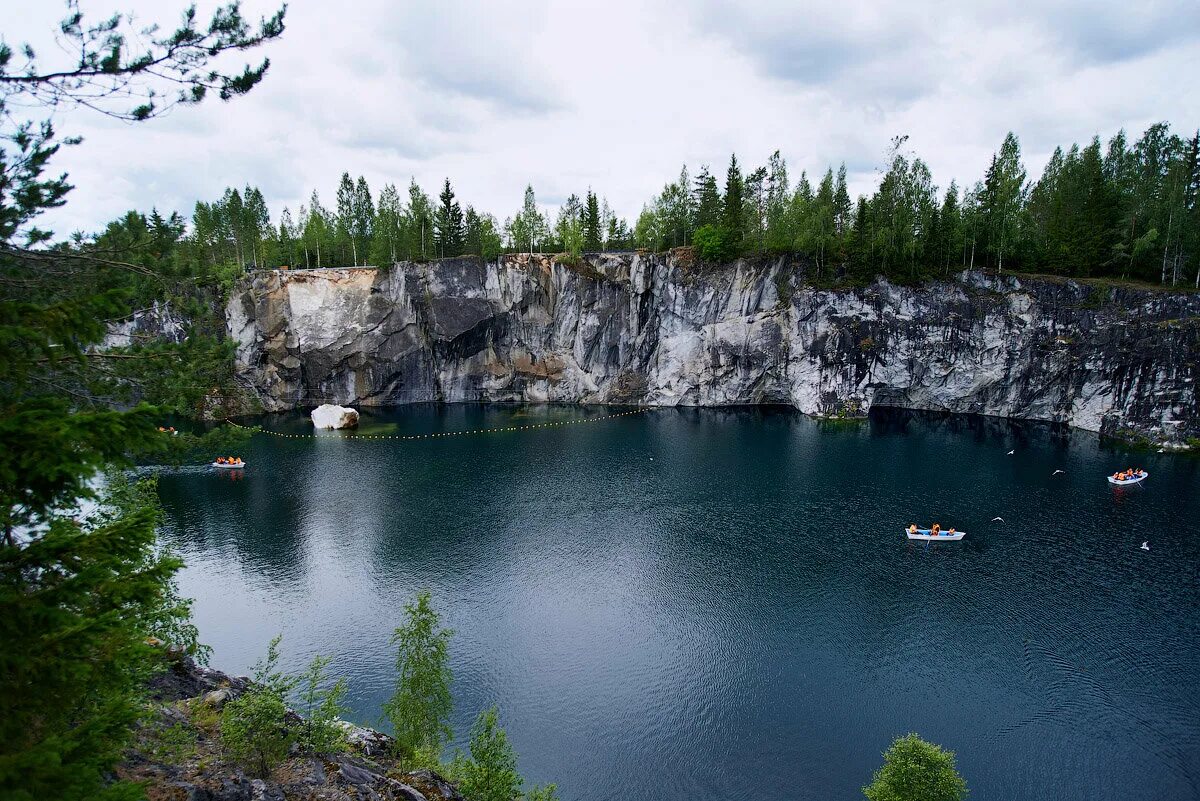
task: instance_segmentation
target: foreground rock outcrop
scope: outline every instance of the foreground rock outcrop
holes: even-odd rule
[[[1200,435],[1200,296],[967,272],[945,282],[912,288],[879,281],[865,288],[830,290],[810,286],[803,265],[780,259],[703,269],[683,254],[600,254],[572,267],[545,256],[506,256],[495,262],[464,258],[389,267],[256,273],[236,290],[227,308],[228,333],[237,341],[237,376],[255,388],[266,410],[282,410],[331,403],[377,406],[423,401],[504,401],[676,405],[789,404],[810,415],[857,416],[876,406],[972,413],[1066,423],[1083,429],[1177,443]]]
[[[240,766],[226,758],[219,740],[219,709],[248,689],[250,680],[196,665],[189,659],[176,656],[168,671],[155,678],[149,689],[157,711],[140,729],[137,743],[114,773],[119,779],[144,783],[148,801],[347,801],[367,799],[374,801],[465,801],[452,784],[430,770],[406,772],[398,769],[391,755],[391,739],[385,734],[346,723],[348,752],[317,755],[294,753],[266,777],[251,776]]]

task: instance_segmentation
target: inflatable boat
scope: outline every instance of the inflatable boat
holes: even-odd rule
[[[1147,471],[1142,471],[1127,479],[1118,479],[1111,475],[1107,477],[1109,483],[1120,486],[1136,484],[1146,479],[1149,475]]]
[[[240,469],[245,467],[246,465],[245,461],[235,463],[229,463],[213,462],[212,466],[216,468],[225,469]]]

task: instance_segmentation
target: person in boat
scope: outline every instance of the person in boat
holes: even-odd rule
[[[918,530],[916,524],[911,524],[908,528],[908,534],[916,534]]]
[[[930,532],[932,536],[939,536],[941,529],[940,524],[934,523],[931,528],[931,532]]]
[[[947,534],[950,535],[954,535],[955,533],[955,528],[951,526],[948,530]]]

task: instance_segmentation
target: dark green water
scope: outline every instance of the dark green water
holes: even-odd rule
[[[932,419],[894,413],[860,426],[830,428],[786,411],[658,410],[640,416],[538,431],[415,442],[355,441],[334,434],[315,439],[254,438],[244,477],[198,468],[161,476],[167,539],[189,562],[181,581],[217,667],[246,673],[278,631],[293,667],[322,652],[349,681],[355,717],[373,723],[393,681],[390,635],[404,602],[426,587],[452,629],[456,732],[465,733],[476,711],[496,702],[528,779],[558,782],[563,799],[856,799],[892,737],[912,730],[953,750],[975,799],[1192,799],[1200,797],[1200,459],[1109,451],[1092,437],[968,418]],[[365,418],[363,431],[411,433],[595,416],[603,409],[457,406],[411,408]],[[935,521],[969,532],[964,542],[930,545],[905,541],[902,526]],[[1143,486],[1114,491],[1103,477],[1135,461],[1151,472]],[[307,432],[305,417],[265,418],[274,430]]]

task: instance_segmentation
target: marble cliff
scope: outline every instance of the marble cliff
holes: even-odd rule
[[[1200,435],[1200,296],[968,272],[918,288],[879,281],[860,289],[821,289],[806,281],[804,265],[781,260],[745,261],[719,268],[697,266],[684,252],[668,254],[599,254],[572,266],[542,255],[505,256],[493,262],[464,258],[370,268],[256,272],[235,290],[226,309],[228,332],[237,344],[236,371],[269,411],[329,403],[376,406],[425,401],[506,401],[654,405],[788,404],[815,416],[857,416],[878,405],[1060,422],[1088,430],[1179,442]]]

